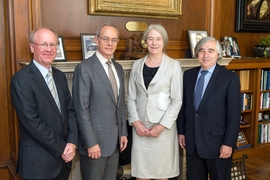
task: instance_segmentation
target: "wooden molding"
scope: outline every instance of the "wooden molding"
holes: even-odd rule
[[[30,0],[29,5],[29,13],[30,27],[31,31],[33,29],[35,29],[42,26],[42,19],[41,2],[40,0]]]
[[[221,17],[219,12],[221,11],[221,1],[211,0],[207,0],[208,8],[206,10],[206,17],[209,17],[207,18],[206,19],[206,26],[208,30],[209,33],[207,33],[211,36],[218,38],[219,41],[220,33],[220,21],[221,23],[220,17]]]
[[[70,61],[68,62],[53,62],[52,66],[56,68],[61,70],[61,71],[66,73],[73,72],[77,64],[78,64],[82,61]],[[181,67],[184,69],[188,69],[194,67],[199,66],[199,63],[197,59],[193,59],[189,58],[191,59],[175,59],[177,60],[181,63]],[[124,70],[131,70],[133,62],[137,60],[115,60],[122,65]],[[225,66],[229,65],[229,64],[232,59],[230,58],[224,58],[218,61],[218,62],[221,66]],[[29,62],[20,62],[21,66],[25,66],[29,64]]]
[[[0,177],[4,179],[22,180],[22,178],[17,174],[16,173],[16,167],[9,161],[7,162],[2,162],[0,163],[0,167],[1,169],[5,169],[8,173],[1,173],[3,172],[1,171]],[[8,177],[6,177],[7,175],[8,174]]]

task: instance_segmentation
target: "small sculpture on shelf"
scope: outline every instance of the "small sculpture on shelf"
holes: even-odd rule
[[[244,121],[243,122],[243,117],[241,115],[240,124],[241,125],[246,125],[248,123]]]
[[[126,47],[125,54],[122,54],[120,57],[120,59],[125,60],[133,60],[138,59],[143,57],[148,53],[147,46],[143,38],[143,34],[142,33],[138,36],[139,35],[135,35],[132,39],[131,37],[127,38],[126,43]]]

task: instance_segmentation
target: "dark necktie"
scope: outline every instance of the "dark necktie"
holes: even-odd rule
[[[113,62],[110,61],[105,62],[108,64],[108,73],[109,79],[111,83],[115,99],[116,103],[117,102],[118,96],[118,90],[115,76],[112,70],[112,65],[111,63]]]
[[[58,108],[60,111],[61,113],[60,103],[58,95],[55,89],[54,81],[53,78],[52,73],[49,69],[47,76],[46,74],[47,82],[47,84],[55,101],[58,107]]]
[[[196,89],[194,95],[194,106],[197,111],[197,107],[198,108],[202,98],[202,94],[204,85],[205,74],[206,75],[208,71],[207,70],[203,70],[202,72],[201,70],[201,75],[199,79],[198,80]]]

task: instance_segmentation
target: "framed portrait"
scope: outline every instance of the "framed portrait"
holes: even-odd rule
[[[188,30],[188,34],[190,46],[191,54],[192,58],[196,58],[195,55],[194,49],[198,41],[204,37],[208,36],[207,35],[207,31],[205,30]]]
[[[88,11],[90,15],[97,15],[118,16],[137,17],[152,18],[176,19],[182,14],[182,0],[153,0],[149,1],[141,0],[106,0],[88,0],[89,8],[88,6]]]
[[[237,0],[236,21],[236,31],[244,31],[269,32],[270,30],[270,7],[268,4],[270,1],[268,0]]]
[[[80,34],[81,38],[82,52],[83,61],[84,60],[90,57],[95,53],[97,49],[97,45],[95,41],[94,40],[95,35],[94,34],[82,33]]]
[[[64,48],[63,37],[59,36],[58,39],[59,43],[57,47],[57,53],[56,57],[54,61],[66,61],[65,51]]]
[[[226,57],[240,58],[241,57],[240,50],[237,39],[238,38],[232,37],[224,36],[226,37],[222,37],[221,40],[220,44],[221,44],[223,51],[223,56]]]
[[[244,146],[248,144],[248,141],[243,130],[241,129],[238,134],[237,144],[237,148],[238,147]]]

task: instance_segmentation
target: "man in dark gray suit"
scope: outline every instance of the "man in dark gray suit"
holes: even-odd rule
[[[111,180],[116,179],[119,157],[119,150],[122,151],[127,147],[127,133],[125,109],[125,99],[124,80],[123,69],[121,65],[112,60],[112,56],[116,49],[119,39],[119,30],[114,26],[108,23],[103,25],[99,28],[95,37],[95,41],[98,46],[98,50],[93,56],[83,61],[75,67],[73,81],[73,92],[74,106],[78,123],[80,141],[79,146],[81,173],[84,180]],[[109,82],[112,75],[114,78],[114,82]],[[109,67],[113,68],[111,73]],[[113,63],[110,65],[107,63]]]
[[[33,54],[33,59],[29,64],[14,75],[11,80],[11,95],[13,104],[18,116],[20,127],[20,136],[17,172],[23,179],[28,180],[32,179],[49,180],[67,180],[71,169],[71,161],[75,155],[75,151],[78,139],[77,123],[75,117],[75,112],[72,105],[72,101],[68,86],[66,77],[64,73],[55,68],[50,67],[56,56],[58,37],[54,31],[46,28],[39,28],[31,32],[30,37],[30,49]]]
[[[208,173],[211,180],[231,180],[231,169],[233,152],[235,147],[240,126],[240,118],[241,114],[240,103],[240,85],[239,76],[225,68],[218,65],[217,60],[221,59],[223,55],[220,43],[214,37],[205,37],[199,41],[195,48],[195,53],[201,66],[190,69],[184,73],[183,84],[183,104],[177,121],[178,125],[179,142],[181,147],[186,150],[187,166],[187,180],[208,180]]]

